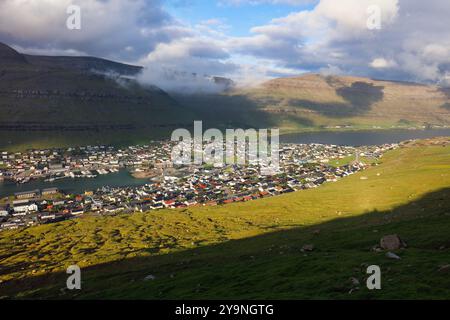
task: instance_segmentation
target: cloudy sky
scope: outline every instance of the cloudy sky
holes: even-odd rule
[[[0,0],[0,40],[23,52],[54,55],[93,55],[146,66],[149,70],[161,68],[204,74],[229,76],[245,84],[273,77],[296,75],[305,72],[319,72],[327,74],[347,74],[389,79],[450,84],[450,1],[440,0],[209,0]],[[81,9],[81,30],[68,30],[66,26],[67,8],[71,5],[78,5]],[[381,20],[381,29],[368,28],[368,24],[374,16],[374,6],[379,9]]]

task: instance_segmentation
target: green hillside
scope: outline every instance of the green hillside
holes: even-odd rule
[[[304,131],[373,129],[404,128],[427,126],[450,126],[449,90],[437,86],[342,76],[325,76],[314,74],[307,74],[297,77],[275,79],[251,88],[234,90],[220,95],[175,96],[179,103],[203,115],[203,119],[213,125],[236,123],[245,127],[279,127],[283,133]]]
[[[94,144],[130,144],[149,140],[153,138],[167,138],[167,132],[192,124],[193,116],[187,111],[183,109],[166,93],[159,88],[150,86],[144,87],[125,77],[140,68],[95,58],[65,57],[41,57],[25,56],[0,43],[0,149],[18,149]],[[113,72],[115,76],[105,76],[97,72]]]
[[[410,144],[384,156],[380,165],[334,183],[328,183],[319,188],[251,202],[217,207],[206,207],[110,217],[86,217],[53,225],[45,225],[19,231],[2,232],[0,239],[0,296],[19,298],[136,298],[140,299],[187,298],[236,298],[377,299],[389,298],[402,299],[450,299],[450,278],[448,274],[450,259],[450,138]],[[384,235],[397,234],[408,244],[408,248],[394,251],[402,260],[387,259],[386,253],[371,250]],[[64,269],[72,264],[79,264],[82,268],[82,290],[77,292],[64,291],[66,276]],[[366,267],[373,264],[380,265],[382,272],[382,291],[368,291],[365,287]],[[305,244],[315,245],[312,252],[301,252]],[[349,278],[357,278],[361,285],[356,285]],[[149,275],[157,277],[153,280],[143,281]]]
[[[307,74],[298,77],[275,79],[251,88],[233,88],[233,83],[229,78],[213,77],[215,83],[229,89],[221,94],[193,94],[167,93],[154,86],[143,86],[130,79],[143,68],[92,57],[54,57],[23,55],[0,42],[0,149],[19,150],[35,148],[60,147],[91,144],[106,144],[125,145],[145,143],[152,139],[168,139],[173,130],[181,127],[190,129],[194,120],[203,120],[204,127],[229,128],[280,128],[282,133],[300,132],[305,131],[404,128],[427,126],[450,126],[449,90],[436,86],[376,80],[364,78]]]

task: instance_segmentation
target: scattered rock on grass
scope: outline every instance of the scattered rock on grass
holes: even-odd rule
[[[406,247],[406,244],[398,235],[394,234],[395,235],[388,235],[383,237],[380,241],[380,247],[385,250],[398,250],[398,249]]]
[[[446,265],[444,265],[439,268],[438,272],[443,273],[449,273],[450,271],[450,265],[448,264]]]
[[[355,277],[351,277],[350,280],[352,284],[352,285],[357,286],[361,285],[360,284],[360,281],[356,278]]]
[[[303,246],[301,250],[303,252],[310,252],[314,251],[315,248],[313,244],[307,244]]]
[[[360,288],[358,287],[354,287],[356,288],[349,289],[351,290],[347,293],[351,294],[356,291],[359,291]]]
[[[376,245],[372,247],[372,251],[377,252],[381,252],[384,250],[382,248],[377,245]]]
[[[391,252],[387,252],[386,254],[386,258],[387,257],[391,259],[400,260],[402,259],[397,255]]]
[[[156,279],[157,278],[153,275],[149,275],[145,277],[144,280],[145,281],[151,281]]]

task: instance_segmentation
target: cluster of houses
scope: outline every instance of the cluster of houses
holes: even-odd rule
[[[41,190],[33,190],[25,192],[19,192],[14,195],[15,200],[0,207],[0,229],[13,229],[35,225],[65,220],[70,217],[76,216],[84,213],[84,209],[81,203],[77,201],[61,195],[60,191],[56,188],[49,188]]]
[[[31,159],[29,152],[26,156],[12,158],[8,165],[22,163],[23,167],[28,166],[33,159],[40,159],[37,163],[46,162],[52,154],[52,159],[58,158],[62,166],[58,169],[77,168],[96,165],[103,166],[103,170],[111,169],[111,166],[131,166],[136,170],[154,170],[161,173],[143,186],[114,188],[106,186],[94,191],[88,191],[82,194],[65,194],[54,188],[16,193],[13,200],[0,207],[0,229],[12,229],[39,224],[56,222],[77,217],[85,213],[108,215],[146,211],[169,208],[182,208],[194,206],[212,206],[253,200],[311,188],[315,188],[326,182],[332,182],[367,168],[369,165],[360,160],[369,158],[380,159],[387,150],[397,148],[396,144],[353,148],[342,146],[314,144],[282,144],[280,152],[280,173],[271,176],[261,175],[259,166],[253,164],[241,165],[232,164],[219,167],[202,165],[192,166],[175,166],[169,162],[171,147],[169,143],[159,143],[151,146],[130,147],[125,150],[116,150],[106,147],[90,147],[60,151],[47,150],[43,153],[31,152],[40,155]],[[352,158],[343,165],[333,165],[333,161]],[[39,164],[35,164],[35,168],[39,168]]]
[[[126,167],[136,167],[147,166],[157,160],[162,161],[170,160],[170,151],[172,146],[170,142],[155,142],[151,145],[143,146],[132,146],[125,149],[116,149],[112,147],[104,146],[92,146],[62,149],[32,150],[25,152],[18,152],[12,153],[4,152],[0,152],[0,180],[9,180],[19,183],[26,183],[35,179],[46,179],[51,182],[58,179],[71,178],[93,178],[100,174],[116,173],[118,169]]]

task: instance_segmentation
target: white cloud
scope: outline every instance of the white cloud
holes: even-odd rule
[[[168,43],[161,43],[157,45],[155,49],[138,62],[146,67],[144,72],[139,79],[140,81],[158,86],[169,91],[196,92],[215,92],[223,90],[223,86],[217,85],[210,80],[211,76],[229,75],[235,72],[239,67],[231,61],[229,52],[225,49],[222,41],[220,37],[206,36],[196,33],[203,28],[193,29],[193,33],[191,36],[175,39]]]
[[[380,69],[393,67],[397,65],[394,60],[387,60],[383,58],[375,58],[370,64],[371,67],[373,68]]]
[[[319,69],[319,73],[325,76],[338,75],[346,75],[344,74],[346,73],[337,66],[329,65],[325,67]]]
[[[0,5],[0,37],[3,41],[26,48],[36,48],[45,49],[51,52],[56,49],[71,50],[114,58],[132,59],[144,53],[152,50],[157,43],[165,42],[177,37],[183,36],[190,31],[178,23],[163,10],[160,1],[156,0],[32,0],[1,0]],[[68,30],[65,25],[68,17],[66,10],[69,5],[78,5],[81,9],[81,30]],[[130,51],[131,46],[134,50]]]
[[[0,40],[28,52],[44,54],[88,54],[130,62],[137,61],[151,68],[170,69],[190,73],[231,76],[241,79],[254,79],[251,73],[263,78],[293,74],[297,72],[312,71],[327,73],[343,73],[403,80],[445,82],[450,73],[450,29],[446,26],[450,13],[450,3],[439,0],[323,0],[312,1],[294,0],[223,0],[221,4],[259,4],[263,3],[301,5],[308,3],[317,3],[312,9],[302,9],[251,29],[248,36],[230,36],[226,19],[212,17],[192,26],[180,22],[165,11],[161,0],[0,0]],[[69,4],[79,4],[82,9],[82,31],[70,31],[65,28],[66,9]],[[367,8],[372,5],[378,5],[381,11],[382,30],[368,30],[367,25],[368,14]]]
[[[441,82],[447,77],[450,69],[450,29],[446,27],[446,20],[450,12],[450,3],[443,3],[438,0],[432,0],[425,2],[418,0],[343,0],[339,1],[329,0],[322,0],[311,10],[304,10],[292,13],[282,18],[274,19],[269,23],[252,29],[253,36],[229,40],[229,46],[241,54],[251,54],[261,58],[272,59],[284,67],[311,70],[319,72],[328,71],[401,80]],[[381,30],[370,30],[367,26],[367,20],[370,15],[366,8],[374,5],[379,6],[381,15]]]
[[[346,33],[343,35],[353,35],[355,31],[356,33],[362,32],[366,33],[369,31],[367,27],[367,21],[370,16],[368,8],[372,6],[380,8],[382,25],[386,26],[392,24],[398,16],[399,4],[399,0],[341,0],[338,2],[330,0],[322,0],[312,12],[316,17],[318,19],[325,19],[336,28],[329,31],[344,32]]]

